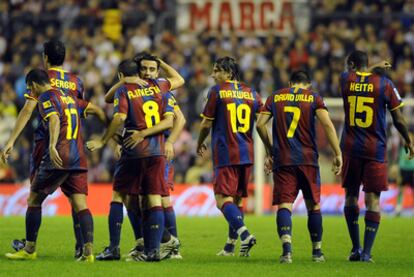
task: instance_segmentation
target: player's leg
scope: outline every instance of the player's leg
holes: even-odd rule
[[[282,254],[280,257],[280,263],[292,263],[292,208],[293,204],[285,202],[279,204],[276,218],[276,222],[278,234],[282,244]]]
[[[399,173],[396,179],[397,183],[398,194],[397,197],[397,202],[395,210],[395,214],[396,216],[400,216],[402,209],[403,197],[404,185],[406,182],[406,172],[403,170],[399,170]]]
[[[175,213],[169,196],[162,196],[162,205],[164,212],[164,232],[160,248],[160,254],[161,258],[165,257],[166,258],[168,257],[174,259],[183,259],[179,252],[179,248],[180,244],[178,238]]]
[[[104,251],[98,254],[96,257],[97,260],[120,260],[120,248],[119,246],[120,242],[121,232],[123,221],[123,200],[125,196],[122,192],[114,191],[112,193],[112,199],[110,204],[110,208],[108,218],[109,237],[110,243],[108,247],[105,247]]]
[[[228,231],[228,237],[226,242],[223,248],[220,252],[217,253],[218,256],[234,256],[235,245],[236,245],[238,238],[237,230],[233,229],[229,224]],[[244,216],[242,202],[242,198],[237,196],[235,196],[233,202],[234,200],[235,205],[237,205],[239,209],[243,219],[244,221]]]
[[[80,222],[78,217],[77,214],[73,208],[71,211],[73,223],[73,228],[76,242],[75,245],[75,253],[74,257],[76,258],[80,258],[82,255],[83,248],[84,244],[83,240],[82,233],[80,226]]]
[[[137,256],[143,253],[144,249],[143,230],[142,215],[140,206],[139,201],[139,195],[133,194],[128,194],[125,199],[124,204],[127,210],[127,214],[132,228],[134,233],[135,241],[136,245],[132,248],[128,254],[128,257]]]
[[[359,190],[361,182],[363,165],[359,159],[353,159],[344,155],[344,161],[342,179],[342,185],[345,189],[345,197],[344,214],[346,221],[349,234],[352,244],[351,252],[348,258],[349,261],[359,261],[361,252],[362,251],[360,243],[359,225],[358,221],[359,217],[359,208],[358,204]]]

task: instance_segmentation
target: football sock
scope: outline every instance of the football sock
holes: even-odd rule
[[[38,233],[41,223],[42,215],[41,211],[41,207],[28,207],[26,213],[26,220],[25,218],[26,226],[26,241],[32,242],[36,242]],[[26,248],[25,248],[28,253],[34,252],[34,246],[31,250],[30,247]]]
[[[121,232],[122,225],[123,221],[123,204],[118,202],[111,202],[110,206],[110,210],[108,218],[109,231],[110,239],[110,246],[108,247],[112,248],[119,247]]]
[[[72,213],[73,225],[76,242],[76,247],[83,247],[83,241],[82,232],[80,226],[79,218],[78,218],[77,214],[73,208],[72,209]]]
[[[356,251],[356,250],[360,249],[359,225],[358,223],[359,211],[359,207],[357,206],[345,206],[344,209],[345,218],[347,223],[349,233],[352,243],[353,246],[352,251]]]
[[[365,216],[365,225],[364,243],[364,247],[363,252],[368,255],[371,255],[371,251],[380,222],[380,212],[366,211]]]
[[[322,222],[322,216],[320,210],[315,210],[311,211],[308,211],[308,228],[313,247],[313,255],[317,255],[321,253],[321,245],[323,229]]]
[[[233,240],[237,240],[238,238],[237,230],[233,229],[229,224],[229,227],[228,238]],[[240,212],[243,219],[244,221],[244,218],[243,207],[239,207]]]
[[[171,205],[170,207],[164,208],[164,212],[165,226],[169,233],[175,237],[178,237],[177,233],[176,218],[174,209]]]
[[[277,216],[276,220],[277,224],[277,228],[278,234],[282,242],[283,248],[283,255],[285,255],[292,252],[291,245],[292,226],[291,213],[288,209],[284,208],[277,210]]]
[[[134,232],[135,240],[139,239],[143,237],[143,230],[142,215],[139,209],[128,209],[127,212],[128,217]]]
[[[93,234],[94,228],[92,214],[91,214],[89,209],[86,209],[82,210],[77,213],[79,220],[81,228],[82,234],[83,240],[84,238],[84,244],[92,244],[93,242]]]
[[[245,240],[250,234],[244,224],[242,214],[239,209],[234,203],[230,202],[225,202],[227,203],[224,203],[221,210],[224,215],[225,218],[229,224],[233,229],[237,230],[237,234],[240,235],[241,240]]]
[[[144,242],[145,252],[148,253],[152,252],[155,249],[159,250],[161,240],[164,229],[164,212],[162,206],[155,206],[144,212],[143,224],[144,228]]]

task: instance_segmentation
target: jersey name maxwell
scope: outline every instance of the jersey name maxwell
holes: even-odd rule
[[[351,91],[360,92],[373,92],[374,88],[373,84],[369,83],[362,83],[350,82],[350,86],[349,90]]]
[[[275,103],[280,102],[287,101],[306,102],[314,102],[314,97],[313,95],[299,94],[277,94],[275,95],[274,96],[274,101]]]
[[[161,92],[160,88],[156,86],[149,86],[151,87],[143,88],[139,88],[132,91],[130,89],[127,93],[129,99],[133,99],[138,97],[149,96],[156,94]]]
[[[77,88],[76,83],[75,83],[71,81],[60,80],[55,78],[51,78],[50,80],[51,84],[52,87],[59,88],[74,90],[78,89]]]
[[[219,96],[221,99],[226,98],[232,98],[241,99],[254,100],[254,98],[252,92],[235,90],[220,90],[219,92]]]

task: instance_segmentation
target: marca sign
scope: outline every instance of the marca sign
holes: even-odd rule
[[[179,4],[177,8],[177,26],[179,30],[187,30],[200,32],[204,30],[225,32],[233,30],[238,33],[253,32],[257,34],[273,33],[288,34],[292,29],[294,22],[294,18],[292,1],[280,0],[252,0],[248,1],[244,0],[178,0]]]

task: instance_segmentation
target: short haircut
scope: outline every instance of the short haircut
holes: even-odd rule
[[[25,80],[27,85],[30,85],[34,83],[41,85],[49,84],[50,83],[48,74],[47,73],[47,72],[41,69],[33,69],[29,71],[29,72],[26,76],[26,80]]]
[[[137,75],[138,71],[137,65],[133,60],[129,59],[121,61],[121,62],[118,66],[118,72],[122,73],[125,76],[132,76]]]
[[[306,71],[300,70],[292,72],[292,73],[290,77],[290,82],[293,84],[298,84],[302,83],[303,84],[307,84],[311,83],[311,79],[309,75]]]
[[[368,57],[367,53],[359,50],[354,50],[348,57],[346,62],[349,66],[352,62],[356,68],[360,68],[366,66],[368,66]]]
[[[220,69],[231,74],[231,79],[234,80],[240,81],[241,77],[241,71],[239,66],[235,60],[236,59],[227,56],[226,57],[220,58],[215,61],[215,65]]]
[[[140,70],[141,65],[141,61],[145,60],[154,61],[155,61],[157,65],[157,69],[159,69],[160,65],[160,62],[157,56],[151,54],[147,52],[140,52],[135,55],[133,59],[136,63],[138,67],[138,70]]]
[[[44,46],[44,53],[48,58],[48,62],[52,65],[57,66],[61,66],[63,63],[65,58],[65,54],[66,52],[64,44],[60,41],[55,39],[53,39],[44,43],[43,48]]]

